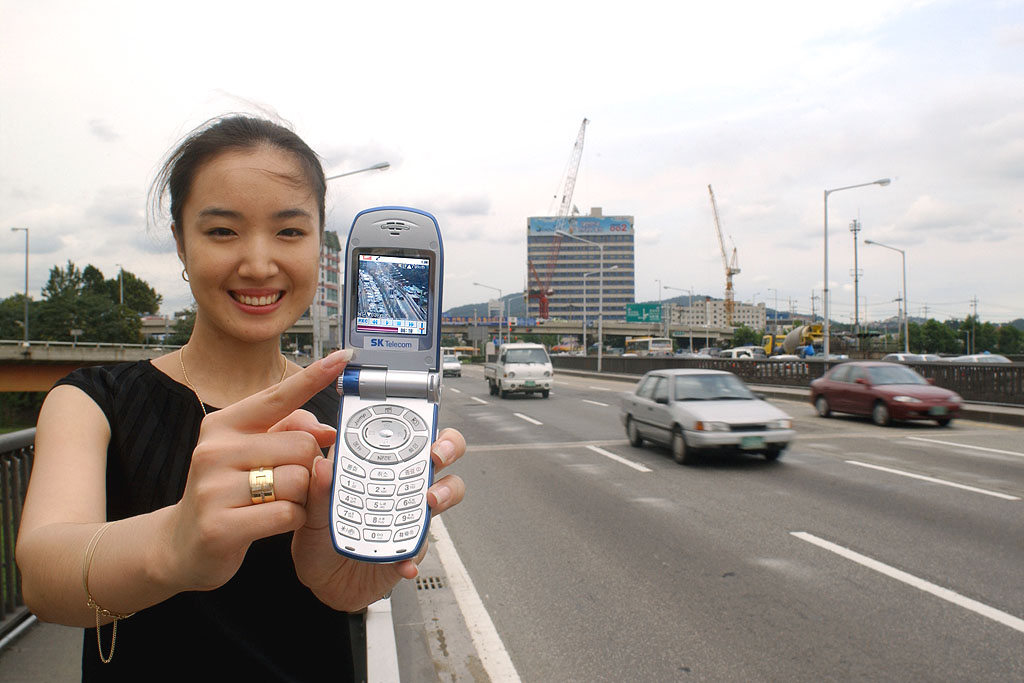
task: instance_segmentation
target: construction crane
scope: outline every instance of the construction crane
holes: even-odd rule
[[[733,246],[731,261],[727,255],[714,193],[711,185],[709,183],[708,188],[716,226],[723,264],[726,276],[725,305],[726,324],[732,327],[734,306],[733,275],[739,274],[737,250]]]
[[[560,232],[567,227],[572,198],[582,154],[586,126],[590,122],[585,117],[582,122],[570,157],[565,185],[555,223],[555,230],[546,265],[540,272],[532,260],[528,260],[528,269],[534,285],[528,289],[528,299],[538,301],[538,317],[546,320],[549,316],[549,298],[552,293],[551,282],[554,274],[562,239]]]

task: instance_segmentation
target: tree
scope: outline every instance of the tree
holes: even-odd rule
[[[197,307],[194,301],[189,308],[175,313],[175,321],[172,333],[165,343],[172,345],[182,346],[187,343],[192,333],[194,326],[196,317]]]
[[[0,301],[0,339],[9,340],[20,340],[24,338],[24,307],[25,297],[23,293],[19,293]],[[35,335],[36,308],[38,304],[30,299],[29,304],[29,329],[30,335]]]
[[[1011,324],[1005,324],[998,328],[997,333],[998,349],[1000,353],[1005,354],[1013,355],[1022,353],[1022,347],[1024,347],[1024,334],[1018,329]]]
[[[733,344],[735,346],[760,345],[762,335],[758,331],[751,328],[746,325],[741,325],[734,329]]]
[[[961,343],[952,327],[946,324],[940,323],[934,319],[928,319],[921,327],[921,351],[928,353],[960,353],[962,349]]]

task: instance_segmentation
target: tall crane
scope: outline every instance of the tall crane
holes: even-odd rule
[[[728,257],[721,227],[714,193],[711,185],[709,183],[708,188],[714,216],[724,269],[726,275],[725,308],[726,324],[732,326],[733,322],[734,300],[734,292],[732,279],[734,275],[739,273],[737,250],[733,246],[731,261]]]
[[[555,230],[546,265],[540,272],[532,260],[528,260],[528,269],[534,285],[528,289],[528,298],[538,300],[538,317],[544,319],[549,318],[549,298],[552,293],[551,282],[554,274],[562,239],[560,231],[564,231],[567,225],[575,185],[582,154],[586,126],[589,122],[587,118],[583,118],[569,161],[565,185],[555,223]]]

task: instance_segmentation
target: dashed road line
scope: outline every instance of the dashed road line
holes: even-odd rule
[[[915,437],[911,436],[906,439],[956,447],[986,452],[1009,455],[1020,457],[1024,457],[1024,453],[978,446],[976,446],[920,437]]]
[[[488,402],[475,396],[468,397],[472,400],[484,405],[488,404]]]
[[[591,404],[604,407],[609,407],[609,404],[591,400],[586,399],[582,399],[582,402]]]
[[[897,580],[1009,627],[1024,634],[1024,620],[1012,615],[905,572],[839,545],[805,532],[790,532],[793,536]]]
[[[968,491],[1012,501],[1022,500],[1019,497],[970,486],[936,478],[858,461],[850,460],[845,460],[849,464],[859,466],[911,478],[952,487]]]
[[[649,472],[654,471],[649,468],[641,464],[629,460],[597,446],[589,445],[586,448],[590,450],[613,460],[621,463],[641,472]]]
[[[461,390],[451,387],[447,387],[446,390],[449,391],[456,393],[462,393]]]
[[[521,419],[530,423],[538,426],[543,425],[543,423],[531,417],[525,415],[521,413],[516,412],[512,414]]]

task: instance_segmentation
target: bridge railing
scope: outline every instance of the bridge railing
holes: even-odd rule
[[[781,386],[808,387],[811,381],[821,376],[830,368],[844,361],[826,361],[811,358],[791,361],[738,359],[604,356],[602,362],[602,372],[639,376],[651,370],[680,367],[727,370],[736,374],[749,383]],[[1024,363],[978,364],[960,364],[944,362],[905,363],[938,386],[955,391],[967,401],[1017,406],[1024,405]],[[571,370],[596,371],[596,356],[552,356],[553,367]]]
[[[6,631],[21,622],[20,615],[27,612],[22,600],[20,575],[15,562],[15,549],[22,508],[34,455],[35,428],[0,435],[0,640],[6,635]]]

